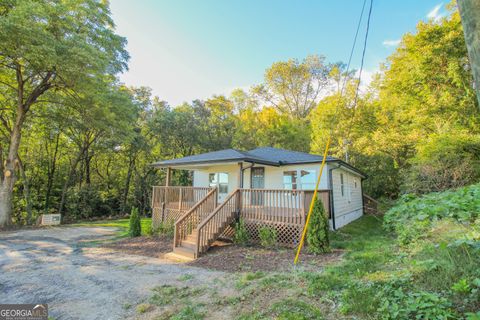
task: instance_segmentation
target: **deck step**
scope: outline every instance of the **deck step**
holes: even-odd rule
[[[195,250],[196,246],[196,242],[191,240],[185,239],[187,240],[182,240],[181,245],[181,247],[187,248],[193,250]]]
[[[186,262],[190,262],[196,259],[188,257],[178,254],[174,252],[170,252],[166,254],[163,257],[171,261],[176,262],[184,263]]]
[[[191,249],[182,245],[183,246],[176,247],[173,249],[173,253],[174,253],[177,255],[183,256],[189,258],[194,259],[196,258],[194,249]]]

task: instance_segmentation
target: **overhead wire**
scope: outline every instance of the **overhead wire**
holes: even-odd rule
[[[333,126],[332,124],[326,144],[325,149],[316,184],[303,230],[294,261],[295,266],[298,263],[300,254],[304,244],[305,238],[307,232],[313,209],[316,199],[321,179],[326,162],[333,132]],[[348,79],[348,74],[354,52],[359,31],[364,12],[365,6],[367,0],[364,0],[352,47],[345,74],[345,78],[342,85],[339,98],[333,118],[335,118],[338,112],[338,108]],[[373,0],[370,0],[370,4],[363,47],[362,53],[361,64],[359,74],[359,78],[356,89],[353,108],[355,109],[359,92],[361,77],[363,69],[370,24],[373,5]]]

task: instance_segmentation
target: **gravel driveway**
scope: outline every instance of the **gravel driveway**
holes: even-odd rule
[[[135,317],[135,308],[125,309],[126,305],[135,305],[144,301],[151,295],[151,289],[157,286],[167,284],[178,285],[178,278],[187,274],[192,275],[192,284],[207,285],[217,278],[222,277],[223,273],[209,271],[199,268],[185,266],[161,259],[116,253],[102,248],[82,247],[80,242],[95,240],[113,236],[115,232],[115,228],[99,227],[55,227],[46,229],[28,230],[0,233],[0,303],[48,303],[50,316],[56,319],[120,319]]]

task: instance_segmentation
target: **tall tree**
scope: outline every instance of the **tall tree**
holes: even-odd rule
[[[329,84],[328,77],[331,68],[325,64],[325,59],[323,56],[313,55],[306,58],[301,62],[295,59],[274,63],[271,67],[266,70],[263,84],[253,87],[253,93],[260,98],[273,106],[283,113],[289,114],[293,117],[306,117],[309,113],[316,105],[320,94],[322,90],[327,89]]]
[[[16,179],[16,170],[17,155],[21,141],[22,131],[30,111],[37,104],[42,102],[41,97],[48,98],[48,93],[65,91],[71,94],[79,83],[89,81],[99,75],[114,74],[125,69],[128,55],[124,48],[126,40],[113,32],[114,25],[111,19],[107,2],[91,0],[77,1],[72,0],[59,2],[25,0],[19,1],[14,0],[0,2],[0,92],[3,92],[7,108],[1,111],[0,120],[9,134],[8,149],[5,159],[5,164],[0,186],[0,228],[8,224],[11,218],[13,189]]]

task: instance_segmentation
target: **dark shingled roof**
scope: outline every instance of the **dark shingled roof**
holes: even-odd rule
[[[323,161],[323,156],[288,150],[270,147],[263,147],[247,151],[242,151],[234,149],[229,149],[210,152],[176,159],[160,161],[153,164],[153,166],[162,167],[190,165],[210,163],[235,162],[247,162],[275,166],[312,163],[319,163]],[[345,167],[347,167],[365,177],[364,173],[347,163],[337,158],[331,157],[327,157],[326,162],[336,162]]]
[[[205,163],[212,162],[227,162],[240,161],[253,162],[271,165],[278,165],[278,161],[270,161],[257,156],[250,155],[249,152],[242,151],[234,149],[225,149],[227,150],[222,150],[205,153],[181,158],[177,159],[167,160],[154,163],[154,166],[184,165]]]
[[[270,147],[263,147],[248,151],[248,154],[274,162],[278,162],[278,165],[283,165],[305,163],[314,163],[323,161],[323,156],[288,150]],[[331,157],[327,157],[327,161],[339,160],[338,159]]]

